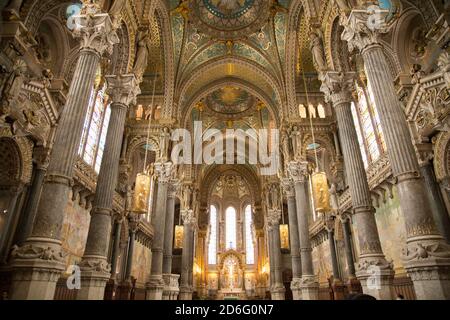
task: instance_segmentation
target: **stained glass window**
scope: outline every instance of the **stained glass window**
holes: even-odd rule
[[[107,103],[107,99],[105,94],[106,86],[99,90],[92,89],[91,95],[88,109],[83,129],[82,137],[78,153],[81,158],[88,164],[92,166],[97,173],[99,173],[104,150],[111,111]]]
[[[237,237],[236,227],[237,223],[236,211],[234,207],[230,207],[226,210],[225,215],[225,228],[226,248],[227,250],[232,249],[236,249]]]
[[[250,265],[255,263],[254,262],[255,255],[254,251],[254,247],[252,229],[252,209],[251,205],[248,205],[245,209],[245,233],[246,259],[246,263]]]
[[[211,206],[210,209],[210,234],[208,248],[208,264],[213,265],[217,264],[217,209],[215,206]]]
[[[363,159],[364,165],[367,169],[368,166],[368,162],[367,155],[365,148],[364,140],[363,140],[361,128],[359,121],[358,112],[357,114],[355,103],[352,102],[351,107],[352,114],[354,123],[356,129],[358,140],[359,145],[361,150],[361,154]]]
[[[379,159],[382,153],[386,151],[383,135],[378,113],[369,82],[367,90],[360,86],[356,82],[357,102],[352,104],[352,113],[358,137],[358,141],[360,145],[365,166],[367,168],[369,164]]]

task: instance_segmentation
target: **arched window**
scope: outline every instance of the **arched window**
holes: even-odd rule
[[[254,264],[255,255],[254,252],[254,247],[252,231],[252,209],[251,205],[248,205],[245,209],[245,237],[246,259],[246,264],[250,264],[248,265]]]
[[[370,163],[374,162],[380,158],[381,154],[385,152],[386,150],[384,139],[379,118],[378,112],[376,108],[369,82],[367,90],[360,86],[356,82],[357,103],[352,103],[351,109],[356,129],[365,167],[367,168]]]
[[[83,131],[78,153],[81,158],[88,164],[92,166],[97,173],[99,173],[104,149],[111,111],[107,101],[106,94],[105,96],[106,84],[99,90],[94,89],[92,90],[88,109],[84,124]]]
[[[217,209],[213,204],[210,208],[210,232],[208,248],[208,264],[213,265],[217,264]]]
[[[326,114],[324,106],[322,104],[318,104],[317,110],[319,118],[323,119],[326,118]]]
[[[306,107],[302,104],[300,104],[299,107],[299,112],[300,118],[305,119],[307,118],[307,112]]]
[[[225,224],[226,232],[225,230],[226,236],[226,248],[227,250],[232,249],[236,249],[237,237],[236,227],[237,223],[236,211],[234,207],[230,207],[226,210],[225,215]]]

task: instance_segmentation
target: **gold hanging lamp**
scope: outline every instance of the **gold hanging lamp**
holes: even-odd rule
[[[314,149],[315,163],[316,166],[315,171],[311,176],[312,191],[313,195],[315,211],[322,213],[326,213],[331,211],[330,200],[330,195],[328,185],[328,180],[325,172],[319,171],[319,164],[317,152],[318,146],[316,143],[315,136],[311,114],[309,114],[310,126]],[[305,71],[303,63],[302,51],[300,51],[300,65],[302,70],[302,74],[303,80],[307,103],[307,109],[309,112],[310,108],[309,94],[308,90],[305,75]]]
[[[132,213],[144,215],[149,213],[149,204],[151,184],[151,176],[147,165],[150,134],[152,120],[154,108],[154,100],[156,87],[157,71],[154,76],[153,87],[152,102],[150,108],[150,112],[147,131],[147,136],[145,148],[145,152],[143,172],[137,174],[136,178],[132,209]]]
[[[184,225],[182,224],[181,217],[181,211],[179,214],[179,218],[178,225],[175,226],[174,249],[182,249],[183,247],[184,229]]]
[[[279,225],[280,237],[281,249],[289,250],[290,249],[289,236],[289,228],[288,224],[285,223],[284,216],[284,209],[283,200],[281,203],[281,210],[282,220],[282,224]],[[281,193],[281,199],[283,199],[282,190]]]

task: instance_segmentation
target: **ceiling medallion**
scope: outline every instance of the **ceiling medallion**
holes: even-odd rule
[[[241,114],[246,111],[255,106],[256,102],[256,99],[246,91],[236,87],[230,86],[226,86],[222,88],[217,90],[216,90],[210,94],[206,97],[205,101],[209,109],[219,114],[230,115],[234,115]]]
[[[270,5],[273,0],[194,0],[189,2],[190,8],[191,21],[198,29],[214,38],[224,40],[232,40],[246,37],[260,29],[268,20],[270,12]]]

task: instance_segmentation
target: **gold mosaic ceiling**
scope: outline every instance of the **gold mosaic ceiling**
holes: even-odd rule
[[[189,7],[191,20],[198,29],[217,39],[225,39],[227,40],[241,38],[258,30],[266,22],[270,12],[269,7],[272,0],[192,0]]]

